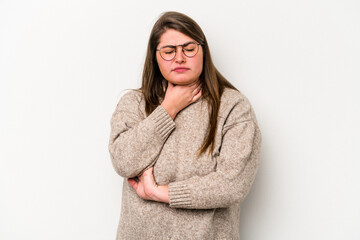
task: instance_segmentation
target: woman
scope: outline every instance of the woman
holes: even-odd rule
[[[176,12],[165,12],[155,24],[150,35],[144,68],[141,88],[128,92],[121,98],[111,119],[111,134],[109,148],[113,166],[118,174],[128,180],[123,182],[122,204],[120,220],[116,239],[239,239],[239,224],[240,204],[247,194],[253,182],[258,166],[261,140],[261,136],[253,110],[247,98],[242,94],[217,71],[212,62],[208,45],[205,36],[198,24],[187,16]]]

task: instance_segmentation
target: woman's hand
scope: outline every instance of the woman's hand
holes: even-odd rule
[[[161,105],[164,107],[172,118],[174,120],[177,114],[177,113],[192,103],[196,102],[201,96],[202,95],[201,84],[200,80],[197,80],[197,81],[189,85],[176,85],[176,86],[170,82],[168,82],[168,86],[166,91],[164,100]]]
[[[137,179],[139,179],[138,183],[135,179],[131,178],[128,179],[128,183],[131,185],[138,195],[140,197],[146,200],[151,200],[161,202],[169,203],[168,188],[168,186],[158,186],[155,181],[154,179],[153,172],[153,167],[152,167],[144,171],[142,175]]]

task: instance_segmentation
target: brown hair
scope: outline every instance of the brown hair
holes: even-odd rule
[[[202,97],[207,100],[209,107],[209,119],[210,129],[198,153],[198,157],[210,147],[209,155],[213,151],[215,136],[217,128],[217,120],[220,104],[220,98],[225,87],[237,90],[232,84],[225,79],[215,67],[213,63],[205,36],[199,25],[191,18],[181,13],[175,12],[164,12],[153,26],[149,39],[142,78],[142,85],[139,90],[143,93],[145,100],[145,106],[146,114],[149,115],[156,107],[160,105],[160,98],[164,98],[168,81],[165,81],[159,69],[156,59],[156,49],[159,43],[160,38],[165,31],[169,29],[174,29],[192,38],[203,46],[203,69],[199,79],[202,83]]]

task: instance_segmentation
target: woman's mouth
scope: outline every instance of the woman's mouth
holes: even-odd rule
[[[189,70],[189,68],[183,67],[178,67],[172,70],[179,73],[180,73],[184,72],[188,70]]]

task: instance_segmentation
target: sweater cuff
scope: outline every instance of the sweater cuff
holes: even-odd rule
[[[165,141],[166,139],[175,127],[175,123],[166,110],[160,104],[150,115],[149,117],[155,122],[156,126],[156,131],[160,136],[162,141]]]
[[[179,182],[173,182],[168,185],[169,197],[169,206],[175,208],[189,208],[192,206],[191,191],[188,187],[188,186]]]

